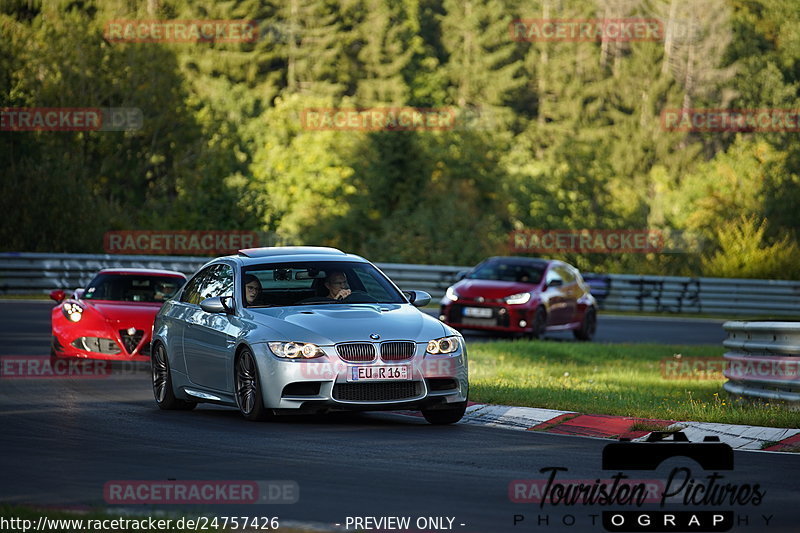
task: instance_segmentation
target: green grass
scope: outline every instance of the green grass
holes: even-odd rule
[[[728,395],[722,388],[725,379],[720,375],[695,375],[696,379],[667,379],[662,376],[661,361],[675,361],[678,353],[683,358],[722,358],[724,349],[718,345],[603,344],[592,343],[517,340],[474,344],[469,346],[470,364],[470,400],[475,402],[567,410],[588,414],[620,415],[646,419],[713,422],[774,427],[797,427],[800,414],[779,402],[761,402]]]

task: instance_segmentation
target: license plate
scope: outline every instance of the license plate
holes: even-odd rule
[[[498,321],[493,318],[477,318],[463,317],[461,323],[465,326],[477,326],[481,327],[486,326],[498,326]]]
[[[478,318],[491,318],[493,314],[493,309],[489,308],[465,307],[463,311],[464,312],[464,316]]]
[[[397,365],[395,366],[351,366],[347,381],[368,381],[407,380],[411,379],[408,365]]]

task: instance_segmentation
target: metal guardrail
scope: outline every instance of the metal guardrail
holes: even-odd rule
[[[625,311],[688,313],[714,313],[740,315],[800,316],[800,281],[713,278],[698,278],[663,276],[643,276],[619,274],[611,274],[607,297],[602,308]]]
[[[583,273],[602,310],[642,312],[693,313],[716,313],[728,315],[800,317],[800,282],[793,281],[680,277]],[[163,268],[180,271],[189,275],[210,258],[202,257],[66,254],[0,253],[0,294],[24,294],[48,292],[56,288],[71,289],[85,285],[100,268],[122,267]],[[468,270],[469,266],[417,265],[390,263],[376,263],[380,268],[403,289],[418,289],[428,291],[434,299],[442,297],[447,287],[455,281],[455,276],[459,271]]]
[[[19,253],[1,253],[0,258],[0,294],[21,294],[46,293],[55,289],[73,289],[85,286],[98,270],[105,268],[147,268],[175,270],[190,275],[211,258],[189,257],[117,255]]]
[[[728,380],[724,385],[725,390],[733,394],[776,400],[800,402],[800,322],[756,322],[730,321],[722,325],[729,335],[722,345],[728,350],[724,355],[727,364],[723,374]]]

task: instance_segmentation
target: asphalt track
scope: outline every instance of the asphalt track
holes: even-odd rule
[[[615,473],[601,470],[602,449],[609,441],[460,424],[448,427],[429,426],[418,418],[396,414],[343,414],[307,417],[288,417],[261,424],[244,421],[235,410],[203,406],[191,412],[161,412],[154,405],[147,372],[124,369],[112,376],[93,379],[0,379],[0,502],[74,506],[106,506],[103,487],[113,480],[289,480],[299,487],[299,502],[291,504],[251,505],[218,504],[201,507],[165,505],[124,505],[144,516],[169,510],[190,517],[203,512],[223,516],[279,516],[281,523],[345,524],[347,517],[410,516],[413,522],[419,517],[454,517],[453,531],[469,532],[540,531],[603,531],[599,516],[608,510],[661,510],[655,503],[637,507],[519,503],[509,501],[509,484],[516,479],[544,479],[543,467],[564,467],[558,479],[607,479]],[[734,451],[734,470],[720,472],[719,484],[729,484],[738,490],[752,490],[757,483],[764,494],[762,503],[726,503],[710,508],[668,500],[662,510],[692,511],[704,509],[734,512],[734,531],[797,532],[800,519],[800,455]],[[3,338],[2,355],[42,355],[48,346],[47,306],[43,304],[0,303],[0,334]],[[707,473],[694,463],[673,458],[656,471],[625,471],[633,479],[663,479],[674,466],[689,465],[696,485],[710,483]],[[771,517],[767,527],[763,516]]]
[[[643,317],[610,315],[601,313],[598,318],[598,328],[595,342],[612,342],[674,344],[721,344],[726,336],[722,328],[723,320],[715,319],[695,319],[675,317]],[[53,301],[26,301],[0,300],[0,333],[5,342],[0,343],[0,355],[44,355],[48,353],[50,329],[50,311],[53,305]],[[490,341],[497,338],[481,332],[465,331],[468,342]],[[553,340],[574,341],[571,332],[551,332],[546,335],[547,339]],[[437,311],[426,309],[428,313],[435,316]]]

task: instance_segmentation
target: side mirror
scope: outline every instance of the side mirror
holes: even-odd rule
[[[547,288],[558,287],[562,286],[563,284],[563,280],[559,279],[553,279],[547,284]]]
[[[415,290],[409,291],[403,291],[404,294],[413,305],[418,308],[423,307],[429,304],[431,300],[431,296],[427,292]]]
[[[455,278],[456,281],[459,281],[465,278],[469,274],[469,270],[464,270],[456,273]]]
[[[222,297],[212,297],[204,300],[199,304],[202,310],[209,313],[231,313],[232,309],[230,306],[230,296],[226,296]]]
[[[62,302],[66,297],[66,294],[64,290],[58,289],[59,290],[55,290],[51,291],[49,295],[51,299],[58,303]]]

